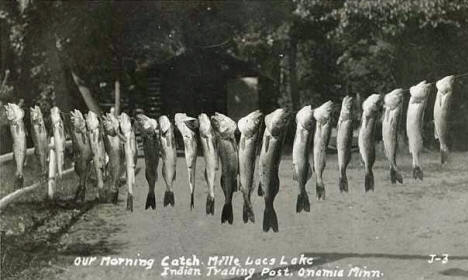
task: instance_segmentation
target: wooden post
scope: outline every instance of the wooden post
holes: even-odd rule
[[[49,150],[49,166],[48,187],[48,198],[53,201],[54,197],[56,184],[56,168],[57,170],[56,157],[55,151],[53,148]],[[50,141],[51,145],[54,145],[54,136],[53,138],[52,136]]]
[[[119,116],[120,112],[120,82],[121,81],[117,80],[115,82],[115,99],[114,112],[115,116]]]

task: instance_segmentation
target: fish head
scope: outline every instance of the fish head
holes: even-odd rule
[[[237,128],[237,124],[230,118],[223,114],[219,113],[216,112],[212,117],[211,115],[211,122],[214,129],[218,135],[224,138],[227,138],[234,137],[234,134]]]
[[[271,135],[276,137],[282,135],[282,134],[289,124],[290,114],[287,110],[283,108],[279,108],[269,114],[265,116],[265,125],[266,129],[270,132]]]
[[[119,121],[115,115],[113,114],[115,113],[107,113],[107,114],[103,116],[103,120],[102,121],[104,130],[106,133],[107,134],[111,136],[115,136],[118,134],[119,126]]]
[[[30,116],[32,124],[37,124],[41,125],[44,123],[43,118],[43,116],[39,106],[35,105],[35,106],[30,108]]]
[[[126,113],[122,112],[119,117],[120,127],[123,133],[126,134],[131,132],[132,130],[131,120],[129,116]]]
[[[363,103],[362,107],[364,115],[369,116],[376,114],[379,111],[382,104],[382,96],[379,94],[371,94]]]
[[[436,87],[438,91],[444,94],[445,94],[452,89],[455,81],[455,76],[451,75],[452,76],[447,76],[436,82]]]
[[[333,103],[332,101],[328,101],[326,102],[320,106],[314,109],[314,111],[313,115],[317,122],[326,122],[330,119],[331,113],[333,109]]]
[[[155,120],[150,118],[143,114],[137,114],[136,116],[136,120],[139,127],[143,133],[153,133],[157,128],[157,122],[155,125]]]
[[[166,115],[163,115],[159,117],[158,122],[159,120],[159,125],[161,133],[164,134],[169,130],[170,130],[172,125],[169,119]]]
[[[9,104],[5,105],[6,114],[9,121],[19,121],[23,119],[24,115],[24,111],[16,104],[12,103],[7,103]]]
[[[90,110],[86,116],[86,123],[89,130],[93,130],[98,128],[99,126],[99,122],[97,114]]]
[[[315,124],[315,120],[313,116],[314,110],[313,110],[311,105],[306,105],[308,106],[305,106],[297,112],[296,117],[296,123],[300,125],[305,129],[309,131],[313,129]]]
[[[422,102],[426,99],[429,94],[431,90],[431,84],[430,84],[425,81],[423,81],[412,87],[410,89],[411,98],[413,103],[418,103]]]
[[[212,128],[210,118],[204,113],[203,113],[198,116],[199,128],[200,135],[203,137],[205,137],[212,133]]]
[[[86,122],[80,110],[75,109],[75,110],[70,112],[71,116],[71,120],[72,124],[77,131],[82,132],[86,132]]]
[[[264,117],[262,112],[259,110],[255,110],[257,111],[252,112],[238,121],[238,125],[239,131],[247,137],[251,137],[257,133],[258,133]]]
[[[400,88],[401,89],[396,89],[392,91],[384,96],[384,106],[389,109],[394,109],[396,108],[402,103],[403,99],[404,90]]]
[[[61,113],[60,109],[56,106],[55,106],[51,108],[50,113],[51,120],[52,124],[57,124],[55,123],[61,122],[62,118],[61,120],[60,112]]]

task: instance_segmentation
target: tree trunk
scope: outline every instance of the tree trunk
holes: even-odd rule
[[[89,110],[93,111],[94,112],[99,115],[102,113],[102,112],[98,104],[92,95],[90,90],[85,84],[83,80],[72,70],[71,71],[73,78],[73,79],[87,106]]]

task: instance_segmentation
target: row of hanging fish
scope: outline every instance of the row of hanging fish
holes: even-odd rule
[[[206,214],[214,215],[215,172],[221,167],[220,183],[225,199],[220,222],[233,224],[232,198],[235,191],[240,190],[244,198],[243,215],[244,222],[255,222],[251,199],[257,155],[259,175],[258,195],[263,195],[265,203],[263,225],[263,231],[278,231],[278,223],[273,203],[279,189],[278,170],[282,153],[282,146],[292,114],[284,109],[278,109],[265,116],[259,111],[253,112],[236,122],[222,114],[216,113],[210,118],[204,113],[195,118],[182,113],[175,114],[174,121],[183,138],[190,193],[190,208],[194,207],[195,176],[198,145],[201,145],[205,162],[204,176],[207,186]],[[107,197],[106,191],[110,191],[112,202],[116,203],[121,175],[125,170],[128,189],[127,210],[133,210],[133,188],[135,184],[135,168],[137,155],[135,135],[129,116],[124,113],[117,117],[112,111],[101,117],[90,111],[84,118],[79,110],[73,110],[71,114],[75,169],[80,178],[76,198],[83,200],[90,168],[95,169],[98,200]],[[330,100],[317,108],[306,106],[296,113],[296,130],[292,153],[293,169],[293,178],[298,184],[299,189],[296,206],[297,212],[310,211],[310,204],[305,185],[314,172],[316,179],[316,195],[318,199],[325,199],[325,187],[322,176],[326,165],[326,152],[332,128],[331,115],[334,104]],[[383,107],[382,131],[385,153],[389,163],[391,183],[404,182],[396,162],[398,126],[401,116],[404,90],[397,89],[385,95],[373,94],[364,101],[358,140],[359,150],[365,171],[365,191],[374,190],[374,178],[372,170],[375,159],[375,141],[376,125]],[[176,176],[176,166],[177,156],[173,124],[167,116],[161,116],[157,121],[139,113],[136,123],[142,134],[145,163],[145,174],[149,187],[145,208],[156,208],[154,187],[158,177],[157,171],[160,156],[162,160],[162,174],[166,187],[164,206],[176,204],[173,187]],[[413,158],[413,177],[423,180],[423,172],[419,156],[423,148],[422,135],[423,114],[431,86],[424,81],[409,89],[411,96],[408,107],[407,120],[407,132],[410,152]],[[348,192],[346,169],[350,161],[353,127],[353,97],[346,96],[343,100],[337,127],[337,143],[339,176],[338,185],[341,191]],[[438,90],[434,112],[435,136],[440,142],[442,164],[446,161],[448,153],[447,138],[448,111],[454,83],[454,76],[449,76],[435,83]],[[22,186],[24,161],[26,148],[24,125],[22,121],[24,113],[16,104],[8,104],[6,108],[14,141],[13,148],[17,166],[16,179],[18,186]],[[33,129],[33,138],[43,175],[47,177],[48,138],[40,110],[37,106],[31,109],[31,121]],[[55,154],[57,159],[58,178],[62,175],[64,158],[65,136],[59,109],[55,106],[51,111]],[[107,172],[109,187],[105,190],[103,176]],[[237,130],[241,133],[240,142],[236,141],[235,134]]]

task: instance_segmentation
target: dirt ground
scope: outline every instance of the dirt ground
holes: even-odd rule
[[[162,201],[165,188],[162,176],[157,183],[157,210],[144,210],[147,188],[144,172],[143,159],[139,159],[139,166],[142,170],[137,177],[135,211],[131,213],[125,210],[126,193],[122,191],[119,205],[97,205],[82,212],[71,225],[60,233],[53,242],[53,253],[35,256],[39,259],[47,257],[47,262],[37,262],[18,274],[12,279],[166,279],[246,279],[239,276],[206,276],[208,256],[235,256],[244,264],[247,258],[292,258],[303,254],[314,259],[313,263],[296,265],[292,263],[256,266],[255,273],[251,279],[264,279],[269,277],[261,274],[262,267],[288,268],[292,276],[272,277],[282,279],[467,279],[468,273],[468,153],[453,153],[447,166],[440,167],[438,153],[424,153],[423,158],[424,182],[416,181],[411,178],[411,161],[409,155],[402,155],[398,161],[404,175],[404,185],[394,185],[390,183],[386,163],[380,154],[374,167],[375,181],[375,192],[364,193],[364,173],[357,154],[353,154],[353,159],[348,169],[349,194],[341,194],[338,189],[337,155],[329,155],[324,176],[327,194],[326,201],[316,201],[315,196],[315,179],[310,180],[307,186],[311,203],[310,213],[295,214],[297,187],[292,178],[292,165],[290,157],[284,155],[280,168],[280,191],[275,201],[279,224],[279,233],[264,233],[261,228],[264,208],[263,199],[255,194],[253,198],[256,224],[244,224],[242,220],[242,196],[236,192],[234,199],[234,225],[221,225],[220,218],[224,198],[220,187],[216,189],[215,216],[205,216],[206,186],[203,177],[204,161],[200,156],[197,161],[195,209],[190,210],[187,174],[184,158],[178,157],[175,191],[176,207],[163,208]],[[201,261],[201,276],[162,276],[161,260],[166,256],[172,258],[196,255]],[[74,266],[76,257],[93,257],[99,259],[108,256],[128,258],[154,259],[153,268],[121,266],[101,266],[96,262],[90,266]],[[344,270],[344,277],[301,276],[299,271],[310,270]],[[379,270],[379,274],[372,277],[348,275],[349,270],[356,267],[366,270]],[[448,262],[436,261],[428,264],[429,254],[448,254]],[[72,188],[76,187],[71,183],[67,183]]]

